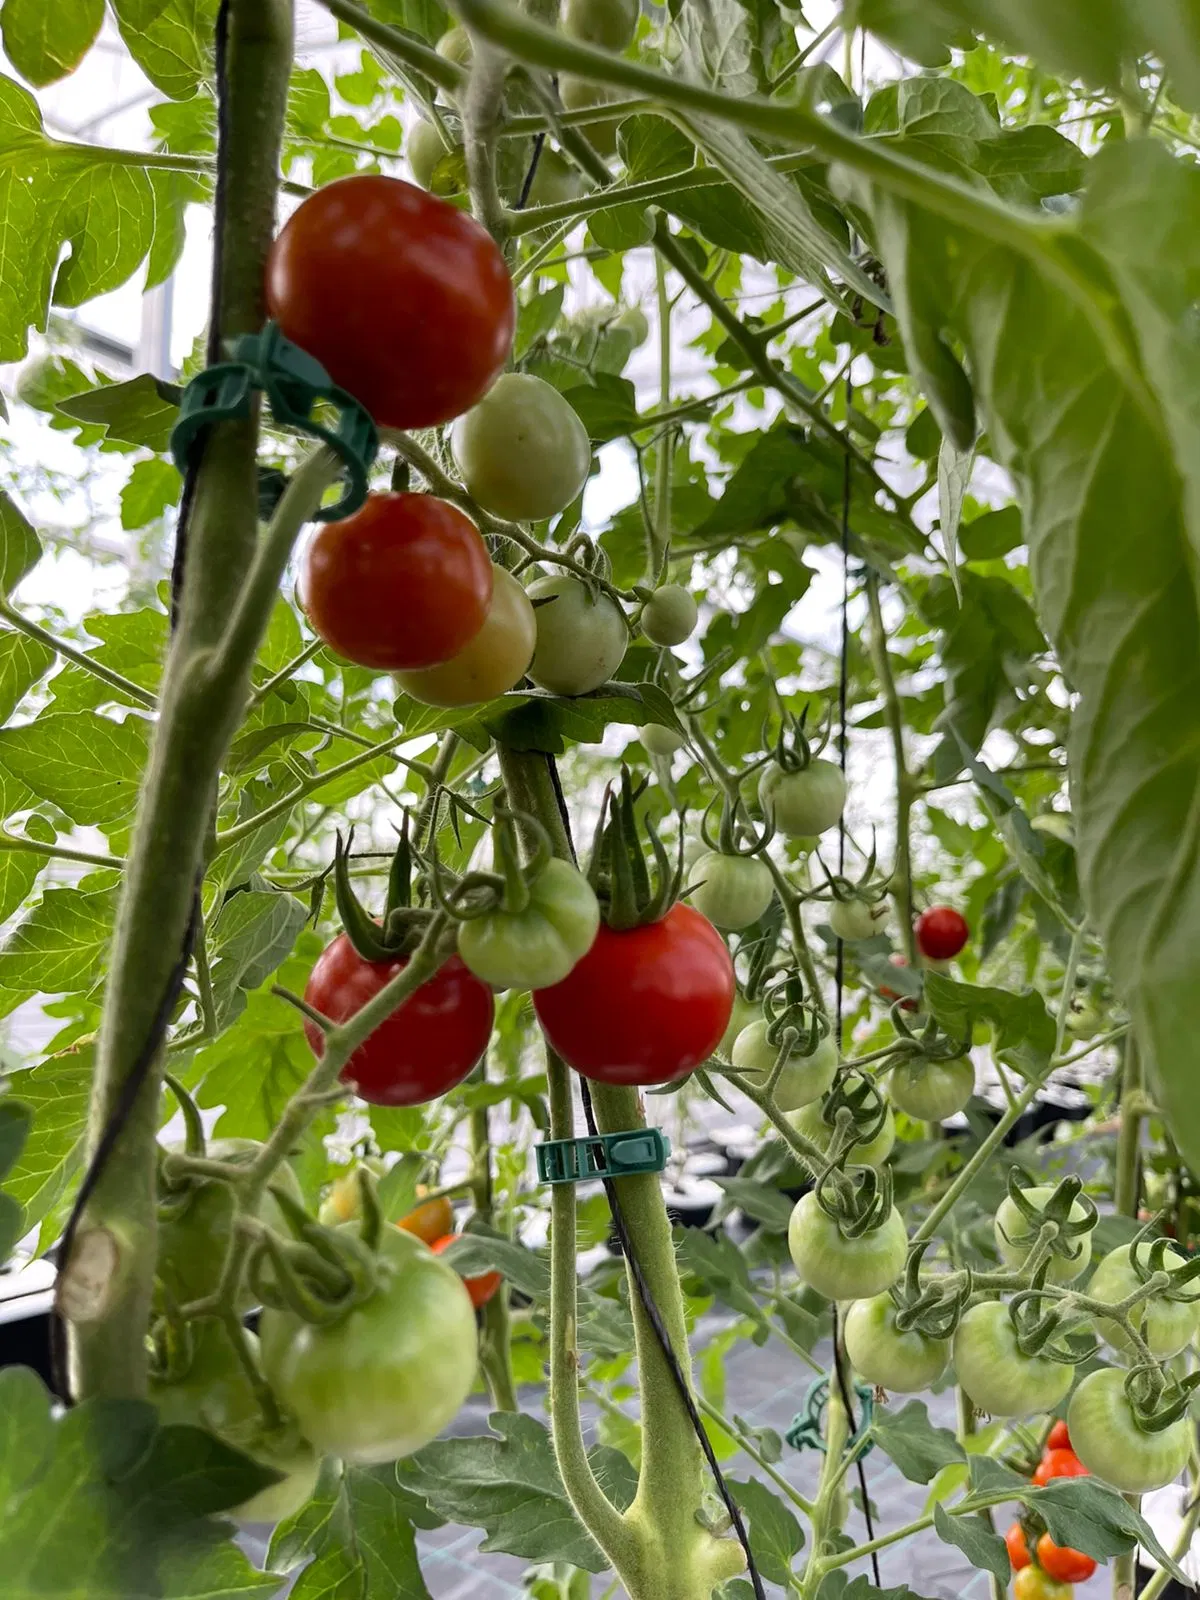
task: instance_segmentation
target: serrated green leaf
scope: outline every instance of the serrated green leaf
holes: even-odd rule
[[[628,434],[638,423],[635,386],[627,379],[609,374],[598,374],[595,383],[577,386],[566,391],[564,397],[580,417],[592,441],[599,443]]]
[[[2,632],[0,636],[0,723],[7,723],[17,705],[26,693],[50,668],[56,660],[55,652],[39,641],[17,632]]]
[[[0,763],[38,796],[60,807],[74,822],[103,826],[127,821],[135,806],[149,742],[149,725],[141,717],[131,716],[120,722],[86,713],[48,712],[29,725],[0,730]]]
[[[108,439],[149,448],[161,452],[168,450],[172,430],[177,420],[181,389],[149,374],[142,374],[123,383],[107,384],[60,399],[56,407],[63,415],[85,423],[101,426]]]
[[[0,952],[0,1015],[8,1013],[27,994],[41,992],[46,994],[69,993],[90,990],[103,976],[117,899],[112,889],[89,893],[72,888],[49,889],[40,902],[15,929]]]
[[[307,907],[293,895],[256,890],[239,893],[226,902],[207,930],[212,987],[219,1025],[225,1027],[240,1008],[242,994],[263,984],[291,951],[307,917]]]
[[[1094,1477],[1053,1480],[1042,1488],[1025,1487],[1022,1497],[1045,1521],[1054,1543],[1078,1549],[1099,1559],[1124,1553],[1139,1544],[1182,1585],[1190,1582],[1173,1559],[1165,1550],[1143,1517],[1115,1489]]]
[[[764,1183],[741,1177],[717,1177],[715,1181],[734,1204],[754,1220],[775,1232],[786,1232],[795,1203],[778,1190]]]
[[[89,658],[115,672],[152,694],[158,691],[168,640],[168,617],[159,607],[146,607],[140,610],[111,613],[88,613],[83,626],[100,644],[85,651]],[[56,675],[51,684],[56,712],[78,711],[113,702],[144,707],[144,703],[72,662]]]
[[[549,1263],[544,1253],[534,1251],[489,1228],[477,1223],[446,1251],[446,1258],[466,1277],[493,1270],[499,1271],[512,1286],[535,1301],[545,1302],[549,1295]]]
[[[951,1515],[941,1503],[934,1506],[933,1515],[935,1530],[941,1540],[961,1550],[975,1570],[986,1570],[992,1572],[1002,1584],[1006,1584],[1011,1574],[1010,1564],[1004,1540],[991,1529],[982,1517],[973,1514]]]
[[[999,988],[961,983],[935,971],[925,973],[924,992],[929,1007],[943,1027],[956,1038],[968,1038],[975,1020],[987,1021],[994,1029],[993,1050],[1029,1078],[1039,1079],[1046,1074],[1054,1047],[1056,1027],[1041,995],[1031,989],[1016,993]]]
[[[4,1183],[5,1191],[24,1207],[27,1228],[33,1228],[53,1209],[67,1189],[82,1159],[94,1055],[90,1044],[11,1075],[8,1081],[12,1090],[30,1109],[33,1120],[26,1140]]]
[[[137,462],[121,492],[120,501],[122,526],[127,529],[139,529],[161,518],[168,508],[176,504],[180,496],[182,480],[173,463],[160,457]]]
[[[516,691],[478,710],[476,719],[496,741],[518,751],[538,750],[561,755],[568,743],[599,743],[607,726],[612,722],[642,726],[651,723],[672,727],[679,725],[668,696],[657,685],[646,683],[635,685],[613,681],[588,694],[568,698],[537,691]]]
[[[964,1454],[953,1433],[948,1429],[935,1426],[930,1422],[925,1402],[912,1399],[897,1410],[876,1408],[871,1427],[872,1436],[908,1481],[927,1483],[948,1464],[964,1461]]]
[[[760,1573],[767,1581],[787,1587],[792,1583],[792,1561],[804,1546],[805,1538],[801,1525],[792,1510],[775,1494],[756,1479],[745,1480],[727,1479],[735,1500],[747,1519],[750,1546]]]
[[[6,492],[0,488],[0,594],[7,598],[23,578],[38,562],[42,553],[41,543],[30,524]]]
[[[396,1466],[400,1484],[418,1493],[436,1513],[447,1520],[486,1529],[481,1551],[501,1551],[535,1561],[562,1560],[596,1574],[607,1570],[608,1563],[576,1517],[562,1487],[547,1429],[530,1415],[497,1412],[489,1420],[493,1434],[437,1441]],[[623,1510],[630,1503],[637,1483],[628,1459],[603,1445],[589,1453],[592,1463],[618,1507]]]
[[[4,1181],[12,1169],[27,1141],[33,1118],[33,1111],[30,1106],[12,1096],[6,1096],[0,1100],[0,1182]]]
[[[135,61],[155,87],[175,100],[187,99],[211,78],[213,43],[219,0],[112,0],[112,7],[123,39]]]
[[[5,51],[11,63],[28,82],[39,88],[51,84],[74,70],[94,43],[104,17],[104,0],[58,0],[52,5],[42,0],[5,0],[0,19],[0,31]]]

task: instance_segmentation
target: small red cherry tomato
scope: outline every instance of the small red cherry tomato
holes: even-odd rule
[[[329,183],[308,197],[292,215],[272,245],[265,274],[268,310],[286,336],[318,360],[337,384],[363,404],[380,426],[407,429],[447,422],[476,404],[502,369],[512,345],[515,305],[511,279],[500,249],[467,213],[413,185],[389,176],[357,174]]]
[[[1065,1420],[1059,1418],[1053,1425],[1048,1436],[1045,1447],[1046,1452],[1061,1449],[1071,1449],[1071,1443],[1067,1424]]]
[[[1031,1558],[1028,1548],[1024,1529],[1020,1522],[1012,1524],[1005,1535],[1005,1542],[1013,1571],[1019,1571],[1030,1564]]]
[[[1079,1459],[1073,1450],[1068,1448],[1059,1448],[1046,1451],[1033,1476],[1033,1483],[1038,1486],[1044,1486],[1052,1480],[1061,1477],[1089,1476],[1088,1470]]]
[[[535,1011],[550,1043],[575,1071],[609,1084],[650,1085],[674,1081],[703,1063],[718,1046],[731,1016],[736,989],[733,967],[727,948],[711,922],[692,907],[679,902],[660,921],[619,932],[602,925],[590,950],[559,984],[533,991]]]
[[[464,1284],[474,1307],[478,1309],[492,1299],[498,1290],[502,1281],[502,1274],[496,1270],[473,1276],[462,1275]],[[431,1247],[435,1254],[441,1254],[461,1236],[456,1234],[448,1234],[435,1241]]]
[[[386,671],[426,668],[449,660],[479,633],[489,612],[493,586],[493,565],[480,533],[460,510],[433,495],[410,493],[373,494],[354,515],[321,526],[305,552],[300,585],[303,604],[312,627],[335,652],[360,666]]]
[[[928,909],[917,918],[915,925],[916,938],[921,954],[929,960],[944,961],[958,955],[965,945],[969,935],[968,925],[962,914],[952,907],[939,906]]]
[[[1051,1540],[1048,1533],[1043,1533],[1037,1541],[1036,1550],[1037,1560],[1045,1572],[1061,1582],[1074,1583],[1086,1581],[1096,1571],[1097,1563],[1092,1557],[1070,1547],[1060,1547]]]
[[[454,955],[390,1015],[350,1057],[339,1076],[365,1100],[382,1106],[408,1106],[427,1102],[447,1092],[465,1078],[483,1054],[490,1036],[494,1011],[493,993]],[[360,956],[344,933],[334,938],[317,960],[305,990],[305,1001],[336,1023],[353,1016],[405,967],[408,958],[373,963]],[[323,1052],[323,1035],[317,1024],[305,1022],[305,1032],[316,1055]]]

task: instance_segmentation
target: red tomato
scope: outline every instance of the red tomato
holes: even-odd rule
[[[533,993],[535,1011],[550,1043],[573,1069],[585,1076],[610,1084],[653,1085],[676,1080],[704,1062],[718,1045],[731,1016],[735,994],[734,969],[727,948],[711,922],[692,907],[678,902],[660,921],[619,932],[602,925],[593,946],[563,981]]]
[[[307,548],[301,575],[302,601],[312,627],[336,653],[362,666],[388,671],[424,668],[448,661],[478,634],[488,614],[493,590],[493,565],[480,533],[465,515],[449,503],[427,494],[387,493],[370,496],[359,511],[344,520],[323,524]]]
[[[929,960],[942,961],[951,959],[963,949],[969,936],[969,927],[962,915],[955,908],[939,906],[928,909],[917,918],[915,925],[916,938],[921,954]]]
[[[481,1057],[490,1037],[494,1008],[493,994],[455,954],[388,1017],[350,1057],[339,1076],[364,1099],[377,1105],[404,1106],[425,1103],[443,1094],[463,1080]],[[344,932],[332,941],[317,960],[305,990],[305,1001],[335,1022],[343,1022],[374,997],[406,964],[407,958],[375,963],[360,957]],[[317,1025],[306,1021],[305,1032],[315,1053],[323,1052],[323,1035]]]
[[[1065,1420],[1059,1418],[1053,1425],[1048,1436],[1045,1447],[1045,1451],[1064,1449],[1071,1449],[1071,1443],[1067,1424]]]
[[[1043,1486],[1055,1478],[1082,1476],[1089,1475],[1088,1470],[1071,1449],[1067,1448],[1047,1449],[1033,1476],[1033,1483],[1038,1486]]]
[[[1011,1525],[1004,1537],[1011,1565],[1014,1571],[1019,1571],[1028,1566],[1031,1561],[1024,1530],[1020,1522]]]
[[[503,367],[512,345],[515,310],[511,280],[502,254],[487,232],[463,211],[409,183],[386,176],[359,174],[332,182],[305,199],[272,245],[266,272],[267,308],[286,336],[322,363],[336,383],[360,400],[380,426],[405,429],[436,425],[460,415],[479,400]]]
[[[502,1274],[496,1271],[492,1271],[472,1276],[462,1275],[464,1284],[474,1307],[478,1309],[491,1300],[499,1288],[502,1281]],[[435,1241],[431,1247],[435,1254],[441,1254],[461,1236],[454,1234],[448,1234]]]
[[[1053,1543],[1048,1533],[1043,1533],[1038,1540],[1036,1547],[1037,1560],[1045,1572],[1061,1582],[1073,1583],[1086,1581],[1096,1571],[1097,1563],[1092,1557],[1070,1547],[1060,1547]]]

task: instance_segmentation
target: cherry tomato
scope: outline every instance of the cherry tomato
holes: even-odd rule
[[[1192,1341],[1200,1324],[1200,1306],[1194,1301],[1172,1301],[1159,1293],[1137,1303],[1128,1314],[1133,1324],[1156,1358],[1167,1359],[1182,1350]],[[1131,1259],[1132,1245],[1116,1247],[1100,1260],[1088,1285],[1088,1295],[1113,1304],[1136,1292],[1142,1282]],[[1128,1335],[1120,1325],[1110,1319],[1097,1317],[1094,1321],[1096,1331],[1113,1348],[1127,1355],[1132,1353],[1133,1347]],[[1164,1254],[1162,1265],[1168,1272],[1181,1268],[1187,1259],[1178,1252],[1169,1248]],[[1145,1271],[1149,1271],[1148,1248],[1140,1246],[1138,1259]]]
[[[836,825],[843,812],[846,795],[846,782],[840,768],[831,762],[817,759],[803,769],[790,771],[772,763],[765,768],[759,783],[759,798],[764,814],[785,838],[805,838],[819,834]]]
[[[889,1106],[880,1127],[870,1140],[861,1140],[851,1147],[847,1160],[850,1165],[880,1167],[885,1163],[894,1145],[896,1136],[894,1116]],[[787,1117],[793,1127],[824,1151],[828,1151],[833,1137],[833,1126],[824,1118],[821,1101],[814,1101]]]
[[[570,404],[550,383],[530,374],[508,373],[500,377],[478,404],[457,422],[452,435],[452,451],[469,493],[480,505],[497,516],[513,520],[541,520],[555,515],[572,502],[586,483],[591,464],[591,445],[585,426]]]
[[[529,886],[529,901],[522,911],[507,912],[501,908],[458,924],[458,951],[472,972],[494,988],[535,989],[563,980],[591,947],[599,928],[600,910],[596,895],[585,875],[567,861],[551,859]]]
[[[1015,1329],[1006,1306],[998,1302],[986,1302],[970,1307],[958,1324],[953,1337],[953,1356],[958,1382],[976,1408],[993,1416],[1021,1416],[1051,1409],[1064,1398],[1071,1386],[1074,1368],[1039,1355],[1027,1356],[1019,1349]]]
[[[649,723],[640,728],[638,736],[648,755],[667,759],[686,744],[684,736],[675,730],[661,724]]]
[[[570,36],[612,51],[623,51],[634,37],[638,15],[638,0],[567,0],[563,21],[563,30]]]
[[[523,678],[532,660],[536,639],[535,611],[519,581],[507,570],[494,566],[492,603],[482,627],[462,650],[440,665],[395,673],[398,688],[424,704],[447,707],[455,707],[487,701],[510,690]]]
[[[407,138],[404,149],[415,181],[424,189],[430,189],[437,166],[450,151],[438,130],[433,124],[422,119],[414,124]]]
[[[631,336],[633,348],[641,347],[649,335],[649,323],[646,314],[639,305],[633,305],[620,312],[610,325],[611,329],[625,330]],[[588,125],[586,131],[593,144],[597,142],[594,136],[596,125]],[[590,105],[603,103],[602,99],[598,97],[582,102]],[[599,90],[601,96],[605,93],[598,85],[585,85],[586,88]],[[564,77],[560,82],[560,91],[566,81]]]
[[[453,419],[481,399],[509,356],[515,321],[513,286],[502,254],[487,232],[463,211],[409,183],[388,176],[357,174],[330,183],[305,199],[271,246],[266,273],[267,307],[284,334],[323,364],[333,380],[366,406],[379,426],[406,429],[430,426]]]
[[[584,189],[583,174],[557,151],[546,146],[541,152],[526,203],[531,207],[558,204],[577,199]]]
[[[1089,1470],[1080,1460],[1072,1448],[1047,1448],[1034,1473],[1032,1481],[1037,1486],[1041,1487],[1056,1478],[1084,1476],[1089,1475]]]
[[[641,614],[641,629],[648,641],[660,647],[677,646],[691,636],[697,624],[698,608],[695,600],[688,590],[679,584],[666,584],[657,589],[645,605]]]
[[[1015,1572],[1019,1572],[1030,1565],[1032,1559],[1030,1555],[1024,1530],[1020,1522],[1011,1525],[1005,1535],[1005,1542],[1011,1566]]]
[[[1038,1539],[1036,1547],[1037,1560],[1044,1571],[1052,1578],[1065,1583],[1085,1582],[1096,1571],[1097,1563],[1092,1557],[1070,1547],[1062,1547],[1055,1544],[1048,1533],[1043,1533]]]
[[[873,1297],[889,1289],[903,1271],[907,1250],[907,1235],[902,1218],[894,1206],[879,1226],[848,1239],[840,1232],[834,1220],[823,1210],[814,1192],[808,1192],[796,1203],[789,1222],[788,1243],[792,1261],[803,1282],[831,1301]]]
[[[377,1105],[404,1106],[425,1103],[447,1092],[465,1078],[483,1054],[490,1036],[494,1010],[492,991],[468,970],[456,954],[394,1011],[351,1055],[339,1077],[364,1099]],[[334,938],[317,960],[305,990],[305,1001],[335,1022],[343,1022],[356,1013],[405,967],[408,958],[373,963],[360,956],[344,933]],[[316,1055],[322,1053],[324,1035],[314,1023],[306,1021],[305,1032]]]
[[[481,535],[468,518],[449,503],[426,494],[391,493],[371,495],[360,509],[348,518],[322,525],[306,550],[300,584],[304,609],[313,628],[335,652],[361,666],[388,671],[429,667],[452,658],[480,632],[491,606],[494,568]]]
[[[530,586],[528,593],[536,618],[536,645],[528,673],[533,682],[552,693],[573,696],[590,693],[612,678],[626,654],[629,635],[623,612],[616,602],[603,591],[593,592],[583,580],[568,573],[540,579]]]
[[[1037,1238],[1041,1223],[1028,1221],[1007,1195],[999,1206],[993,1225],[997,1250],[1006,1267],[1015,1271],[1022,1266]],[[1076,1279],[1090,1263],[1092,1249],[1092,1235],[1088,1233],[1068,1238],[1060,1236],[1051,1255],[1048,1276],[1050,1282],[1064,1284]],[[1024,1196],[1036,1207],[1044,1206],[1054,1193],[1052,1186],[1035,1186],[1023,1191]],[[1072,1203],[1069,1217],[1074,1221],[1082,1220],[1087,1214],[1086,1208],[1077,1200]]]
[[[620,97],[613,90],[566,73],[559,76],[559,92],[563,107],[566,111],[582,110],[603,105]],[[606,119],[585,124],[580,130],[599,155],[607,158],[616,155],[618,119]],[[642,341],[635,339],[635,345]]]
[[[789,1113],[818,1100],[827,1092],[836,1077],[839,1059],[838,1050],[831,1036],[819,1040],[811,1051],[806,1053],[798,1048],[788,1056],[775,1084],[774,1101],[779,1110]],[[746,1073],[758,1088],[765,1087],[778,1058],[779,1048],[769,1040],[769,1024],[764,1019],[752,1022],[740,1032],[733,1044],[731,1058],[733,1066]]]
[[[885,929],[889,918],[890,908],[886,899],[870,904],[860,899],[842,900],[835,899],[830,907],[829,924],[834,935],[842,940],[855,941],[864,940]]]
[[[1070,1449],[1071,1445],[1068,1427],[1065,1420],[1059,1419],[1054,1422],[1048,1436],[1045,1447],[1046,1452],[1057,1449]]]
[[[919,1060],[899,1063],[888,1075],[887,1092],[893,1104],[910,1116],[927,1121],[941,1121],[961,1111],[967,1104],[974,1090],[975,1076],[973,1063],[968,1059],[940,1062]]]
[[[473,1385],[477,1366],[477,1331],[470,1299],[459,1276],[414,1236],[398,1230],[385,1230],[380,1242],[374,1292],[333,1323],[309,1324],[291,1310],[264,1309],[260,1329],[263,1370],[274,1392],[317,1450],[362,1464],[388,1462],[409,1455],[437,1436],[458,1412]]]
[[[1073,1394],[1068,1409],[1068,1423],[1076,1454],[1083,1468],[1125,1493],[1145,1493],[1174,1482],[1186,1466],[1194,1437],[1194,1424],[1187,1412],[1163,1429],[1150,1433],[1140,1427],[1125,1390],[1125,1371],[1105,1367],[1086,1375]]]
[[[846,1350],[855,1369],[865,1381],[896,1393],[917,1393],[928,1388],[940,1378],[948,1362],[950,1350],[950,1340],[931,1337],[914,1328],[902,1331],[896,1327],[896,1306],[887,1292],[870,1298],[855,1300],[846,1315],[843,1328]]]
[[[573,1069],[590,1078],[614,1084],[657,1084],[676,1080],[707,1060],[719,1044],[731,1014],[736,990],[733,967],[726,945],[710,922],[687,904],[678,903],[657,922],[618,932],[602,924],[591,948],[563,982],[534,992],[534,1008],[550,1043]]]
[[[443,1196],[436,1199],[423,1202],[397,1221],[396,1227],[415,1236],[430,1245],[453,1229],[453,1207],[449,1197]]]
[[[1071,1585],[1052,1578],[1037,1565],[1032,1563],[1016,1573],[1013,1586],[1015,1600],[1072,1600],[1073,1590]]]
[[[961,913],[951,907],[940,906],[927,909],[916,919],[915,930],[918,947],[922,955],[933,961],[947,961],[958,955],[968,941],[969,927]]]
[[[758,921],[770,906],[775,894],[774,880],[765,862],[754,856],[729,856],[717,851],[709,851],[698,857],[689,870],[689,879],[697,885],[690,895],[690,903],[720,929],[728,931],[741,930]]]
[[[470,1297],[473,1306],[478,1309],[492,1299],[502,1283],[502,1274],[496,1270],[472,1276],[463,1275],[462,1280]],[[435,1254],[440,1255],[461,1236],[454,1234],[448,1234],[433,1242],[431,1248]]]

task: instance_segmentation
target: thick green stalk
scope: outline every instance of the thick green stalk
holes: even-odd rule
[[[483,1307],[480,1346],[480,1363],[495,1409],[503,1411],[519,1410],[512,1370],[508,1286],[503,1281],[496,1293]],[[471,1193],[476,1216],[489,1226],[493,1220],[493,1195],[489,1111],[486,1105],[471,1111],[470,1132],[472,1150]],[[481,1064],[477,1078],[482,1083],[486,1078],[486,1066]]]
[[[919,959],[914,928],[911,856],[911,810],[916,788],[906,762],[903,715],[887,648],[887,637],[880,603],[877,576],[869,569],[866,580],[870,620],[870,652],[885,704],[885,711],[893,753],[896,797],[896,838],[892,893],[907,961],[915,971]]]
[[[88,1147],[93,1150],[114,1113],[129,1073],[144,1050],[186,936],[220,764],[246,703],[252,652],[211,679],[206,669],[218,649],[254,556],[257,532],[257,417],[216,426],[207,441],[193,496],[179,618],[164,673],[159,712],[117,915],[89,1114]],[[145,1335],[150,1307],[155,1245],[155,1144],[161,1076],[156,1064],[151,1069],[81,1220],[75,1249],[60,1281],[69,1298],[75,1264],[107,1247],[111,1265],[89,1308],[93,1319],[71,1326],[72,1383],[80,1395],[139,1396],[146,1385]],[[231,0],[228,37],[228,183],[215,311],[224,337],[258,331],[263,319],[263,266],[274,229],[278,160],[292,51],[292,12],[289,0]]]
[[[1114,1205],[1117,1213],[1136,1218],[1139,1208],[1141,1115],[1137,1107],[1143,1096],[1143,1071],[1141,1055],[1133,1033],[1127,1035],[1121,1084],[1120,1124],[1117,1141]],[[1113,1559],[1111,1589],[1113,1600],[1132,1600],[1136,1583],[1136,1548]],[[1125,1496],[1135,1510],[1140,1506],[1140,1496]]]

